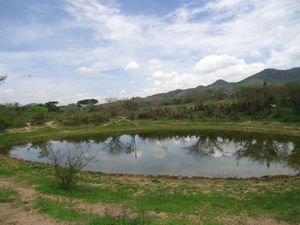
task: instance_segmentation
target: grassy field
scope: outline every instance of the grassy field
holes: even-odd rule
[[[233,122],[217,120],[202,121],[180,120],[141,120],[131,121],[119,119],[120,120],[115,120],[105,124],[93,125],[71,126],[59,126],[61,125],[49,126],[32,127],[29,129],[15,129],[0,133],[0,145],[20,143],[30,141],[36,141],[41,140],[80,137],[102,134],[104,135],[128,133],[142,133],[168,131],[197,131],[201,130],[222,131],[252,132],[259,133],[264,133],[278,135],[285,135],[297,137],[300,137],[300,123],[262,122],[245,121],[243,122]]]
[[[166,224],[203,224],[207,225],[228,224],[300,224],[300,177],[275,177],[255,179],[237,179],[173,178],[154,176],[126,176],[83,172],[77,175],[77,185],[74,189],[67,191],[60,188],[54,176],[54,170],[50,165],[21,161],[0,155],[0,208],[5,210],[0,210],[0,224],[22,224],[22,220],[32,225],[40,224],[42,219],[43,224],[111,225]],[[144,132],[209,130],[265,133],[277,135],[288,135],[296,138],[300,137],[300,124],[285,124],[279,123],[208,121],[204,122],[186,121],[149,121],[145,120],[131,122],[120,119],[107,124],[72,127],[55,126],[47,127],[34,127],[27,129],[11,130],[1,134],[0,141],[1,145],[18,143],[35,140],[54,139],[102,134],[140,133]]]
[[[123,176],[81,172],[77,177],[78,184],[74,189],[67,191],[59,188],[53,175],[53,170],[49,165],[14,160],[1,155],[0,162],[0,204],[13,204],[14,209],[28,211],[28,221],[32,215],[42,215],[45,221],[53,220],[55,224],[86,224],[91,225],[102,224],[106,225],[120,224],[208,224],[300,224],[300,177],[277,177],[261,179],[228,180],[224,179],[204,179],[172,178],[152,176]],[[0,212],[0,223],[2,218]]]

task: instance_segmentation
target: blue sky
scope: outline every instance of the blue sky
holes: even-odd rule
[[[17,102],[23,104],[56,100],[64,105],[85,98],[96,98],[102,101],[110,97],[122,98],[136,96],[143,96],[173,90],[179,88],[188,88],[211,83],[218,79],[224,79],[228,81],[238,81],[265,68],[285,69],[300,66],[300,0],[265,0],[211,0],[87,0],[0,0],[0,74],[8,74],[8,79],[0,87],[0,103]]]

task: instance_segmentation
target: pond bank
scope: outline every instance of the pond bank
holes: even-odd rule
[[[111,224],[147,224],[151,225],[166,224],[204,224],[208,225],[219,224],[299,224],[300,220],[299,214],[300,204],[300,177],[282,177],[259,179],[244,179],[240,180],[230,179],[207,179],[199,178],[193,179],[165,177],[127,176],[80,172],[77,177],[77,186],[72,190],[66,191],[58,187],[53,176],[53,171],[49,165],[16,160],[0,155],[0,184],[8,184],[4,187],[0,185],[0,207],[3,202],[14,204],[21,210],[30,215],[40,215],[48,221],[55,220],[57,224],[80,224],[84,225]],[[136,223],[132,222],[136,215],[140,215],[140,211],[143,211],[143,216],[148,220]],[[33,193],[33,198],[24,200],[24,188],[28,194]],[[119,220],[124,217],[124,222]],[[117,210],[118,214],[112,214]],[[20,224],[16,218],[16,224]]]
[[[161,132],[188,131],[199,131],[203,130],[208,131],[223,131],[244,132],[277,135],[282,135],[294,137],[300,137],[300,124],[289,124],[274,122],[255,122],[251,121],[241,122],[207,121],[159,120],[153,121],[149,120],[136,120],[138,121],[130,122],[114,123],[107,125],[106,124],[78,126],[69,127],[56,125],[51,127],[34,127],[30,130],[25,129],[12,132],[4,132],[0,133],[0,145],[23,143],[33,141],[39,141],[51,139],[58,139],[80,137],[91,135],[105,135],[120,134]]]

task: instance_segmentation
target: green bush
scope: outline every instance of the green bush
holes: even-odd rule
[[[10,125],[10,121],[8,118],[4,117],[1,117],[0,115],[0,130],[3,130],[9,127]]]

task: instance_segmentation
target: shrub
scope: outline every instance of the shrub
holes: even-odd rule
[[[77,145],[72,149],[68,149],[64,151],[62,150],[56,150],[50,149],[49,151],[48,158],[50,162],[54,167],[55,172],[55,176],[57,177],[60,182],[60,186],[64,189],[72,189],[75,185],[75,175],[83,168],[93,161],[95,154],[88,150]]]
[[[8,128],[10,124],[10,120],[8,118],[4,117],[0,117],[0,130],[2,130]]]

